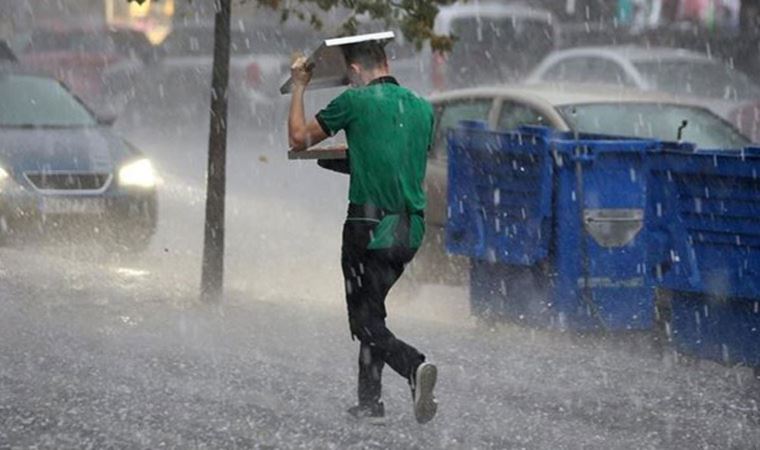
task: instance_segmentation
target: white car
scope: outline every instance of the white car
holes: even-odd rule
[[[659,139],[675,141],[683,122],[687,121],[687,126],[680,131],[682,139],[707,149],[729,149],[742,148],[750,144],[749,140],[729,123],[702,106],[675,99],[663,93],[649,93],[633,90],[573,85],[561,89],[551,85],[530,86],[502,86],[455,90],[430,96],[436,112],[436,137],[429,155],[425,183],[428,200],[426,212],[427,236],[412,269],[418,281],[432,281],[458,284],[463,281],[462,275],[467,273],[467,259],[446,255],[444,248],[444,230],[447,219],[447,185],[448,159],[446,141],[446,130],[457,125],[460,120],[478,120],[486,122],[491,130],[512,130],[524,125],[546,126],[561,131],[573,131]]]
[[[720,60],[698,52],[674,48],[625,46],[576,47],[553,52],[544,59],[525,80],[527,84],[544,83],[568,83],[605,84],[650,91],[661,91],[677,96],[692,97],[702,105],[707,106],[725,118],[738,104],[760,98],[760,88],[742,73],[725,64]]]
[[[481,85],[485,83],[497,83],[514,82],[525,76],[545,55],[558,46],[559,40],[558,22],[551,12],[537,7],[516,3],[479,1],[475,2],[459,2],[441,8],[435,19],[434,30],[436,34],[445,35],[451,34],[457,38],[451,53],[445,55],[433,53],[433,88],[438,90]]]

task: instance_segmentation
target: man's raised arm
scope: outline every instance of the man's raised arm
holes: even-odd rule
[[[292,96],[288,122],[288,129],[289,145],[291,149],[297,151],[304,150],[322,141],[328,137],[318,122],[314,119],[307,122],[305,117],[303,96],[306,88],[311,78],[311,71],[306,65],[307,60],[304,56],[296,59],[291,67],[291,75],[293,82]]]

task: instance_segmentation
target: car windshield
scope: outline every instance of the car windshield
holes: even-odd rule
[[[740,72],[722,64],[705,61],[662,60],[658,61],[635,62],[634,65],[648,83],[655,89],[676,94],[684,94],[735,101],[752,98],[760,98],[760,88]]]
[[[92,126],[97,123],[89,111],[58,82],[52,79],[42,77],[19,75],[0,75],[0,126],[5,127],[75,127]]]
[[[679,128],[685,120],[687,124],[683,130],[682,140],[694,143],[701,149],[734,149],[746,147],[750,142],[729,124],[707,110],[696,107],[681,105],[646,103],[632,103],[606,103],[565,105],[558,108],[572,129],[580,132],[597,133],[657,139],[672,141],[677,139]]]

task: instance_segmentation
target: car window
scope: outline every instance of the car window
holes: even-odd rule
[[[553,65],[542,75],[542,80],[554,82],[573,82],[578,83],[586,81],[591,69],[591,58],[583,57],[577,58],[566,58],[559,61]]]
[[[735,101],[753,98],[760,98],[760,88],[742,73],[722,64],[706,61],[661,60],[657,61],[638,62],[634,64],[643,77],[653,88],[667,92],[730,100]]]
[[[585,83],[599,83],[621,85],[632,85],[633,82],[622,67],[616,62],[607,58],[593,57],[573,57],[560,60],[549,68],[542,77],[543,80],[554,82]]]
[[[56,80],[42,77],[13,75],[0,75],[0,102],[3,106],[0,110],[0,127],[40,126],[63,127],[90,126],[97,124],[95,120],[86,108],[80,103]]]
[[[436,129],[434,143],[431,156],[438,158],[447,158],[447,153],[446,132],[449,128],[456,127],[459,121],[464,120],[475,120],[488,121],[490,111],[492,106],[493,100],[489,98],[480,98],[478,99],[468,99],[451,101],[441,104],[436,107],[437,112]]]
[[[0,60],[11,61],[16,61],[16,56],[8,45],[5,41],[0,40]]]
[[[678,129],[685,120],[687,124],[681,135],[684,141],[695,143],[701,149],[737,149],[749,145],[749,141],[727,122],[705,109],[690,106],[647,103],[629,103],[610,103],[570,105],[559,107],[560,112],[564,117],[571,129],[581,132],[596,133],[647,138],[653,138],[670,141],[677,140]]]
[[[591,58],[588,74],[586,82],[598,82],[607,84],[624,85],[632,85],[633,83],[619,63],[612,60],[604,58]]]
[[[498,130],[513,130],[521,126],[527,125],[548,126],[549,122],[540,112],[524,104],[513,102],[503,102],[497,125]]]

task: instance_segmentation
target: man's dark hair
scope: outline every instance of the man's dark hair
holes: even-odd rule
[[[371,70],[381,67],[387,63],[386,54],[382,43],[375,41],[368,41],[347,45],[342,47],[345,59],[347,64],[360,64],[364,69]]]

